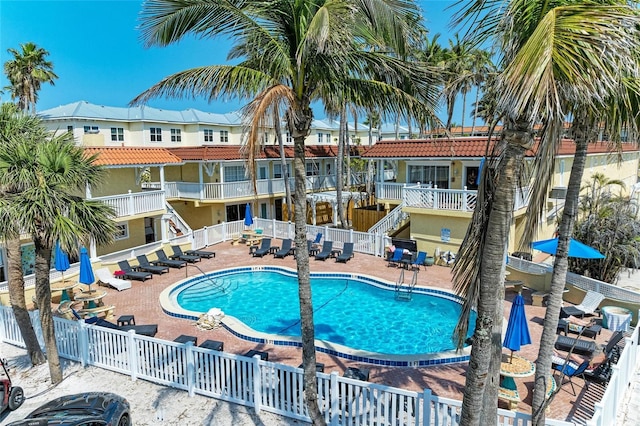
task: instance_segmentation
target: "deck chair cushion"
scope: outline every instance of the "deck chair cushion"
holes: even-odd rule
[[[596,342],[580,339],[573,338],[567,336],[559,335],[556,340],[555,347],[556,349],[564,351],[570,351],[573,346],[573,353],[588,355],[592,355],[597,348]]]

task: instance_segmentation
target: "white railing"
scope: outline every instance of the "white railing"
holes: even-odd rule
[[[626,338],[624,347],[616,365],[612,365],[612,375],[605,391],[600,401],[594,404],[594,416],[586,422],[588,426],[606,426],[616,424],[616,417],[622,401],[624,400],[625,393],[629,391],[629,384],[633,379],[635,373],[640,366],[640,352],[638,348],[639,338],[639,327],[635,327],[630,338]]]
[[[93,200],[101,201],[114,209],[118,218],[163,210],[165,209],[165,191],[153,191],[133,192],[129,191],[128,194],[121,195],[107,196],[93,198]]]
[[[169,218],[174,224],[177,228],[171,230],[172,226],[169,226],[169,231],[174,237],[178,237],[178,229],[184,235],[188,234],[192,232],[192,230],[184,219],[172,208],[170,204],[167,203],[166,208],[169,215]]]
[[[392,210],[368,230],[369,233],[388,233],[389,230],[394,229],[404,220],[409,216],[408,213],[404,212],[403,209],[405,206],[404,202],[402,202]]]
[[[429,188],[419,188],[407,187],[403,189],[403,201],[407,207],[415,207],[442,210],[452,210],[474,212],[477,196],[477,191],[471,190],[438,189],[437,187]]]
[[[262,360],[257,356],[252,358],[196,347],[191,343],[182,344],[139,335],[132,331],[127,332],[87,324],[83,321],[75,321],[54,317],[55,334],[60,357],[127,375],[133,380],[141,379],[187,391],[191,396],[198,394],[251,407],[259,413],[262,409],[288,418],[306,421],[310,420],[304,398],[305,389],[302,369]],[[334,373],[316,373],[319,406],[327,424],[372,425],[459,425],[461,401],[435,396],[427,389],[417,392],[342,377]],[[0,307],[0,335],[3,342],[25,347],[10,307]],[[498,423],[504,425],[530,425],[530,415],[498,409]],[[547,419],[547,425],[567,426],[573,423]],[[31,317],[37,335],[41,335],[37,313]]]
[[[381,182],[375,182],[375,194],[377,199],[388,200],[394,200],[401,201],[403,198],[402,193],[402,189],[409,184],[403,183]]]

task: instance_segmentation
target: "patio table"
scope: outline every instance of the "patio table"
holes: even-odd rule
[[[610,330],[615,331],[628,331],[632,317],[632,312],[626,308],[614,306],[605,306],[601,308],[601,310],[603,317],[603,325]]]

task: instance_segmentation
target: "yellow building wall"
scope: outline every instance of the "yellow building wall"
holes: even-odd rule
[[[431,256],[438,247],[442,251],[450,251],[457,252],[462,241],[466,233],[471,215],[467,213],[448,211],[439,211],[414,208],[404,209],[411,214],[410,234],[411,238],[417,241],[418,251],[425,251]],[[450,229],[450,239],[448,242],[442,241],[441,234],[443,228]]]
[[[210,226],[224,220],[224,205],[218,204],[205,204],[197,206],[195,203],[186,201],[175,201],[171,203],[172,208],[183,218],[192,229],[199,229],[205,226]]]
[[[98,256],[119,251],[146,244],[145,238],[144,221],[143,217],[138,219],[134,219],[127,221],[129,233],[129,237],[121,240],[113,241],[110,245],[97,247]],[[123,221],[118,223],[124,223]]]
[[[406,162],[402,161],[398,163],[397,167],[396,182],[398,183],[402,183],[406,182],[407,170],[407,166]]]
[[[130,190],[133,192],[141,192],[141,185],[136,184],[135,172],[135,168],[109,168],[107,172],[107,177],[101,185],[95,188],[91,188],[92,196],[96,197],[112,195],[125,194]]]

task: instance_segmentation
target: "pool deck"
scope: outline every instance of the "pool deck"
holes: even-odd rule
[[[197,269],[190,264],[185,268],[178,269],[170,268],[170,272],[162,275],[154,275],[152,279],[144,282],[132,281],[132,288],[121,292],[105,287],[107,294],[103,299],[105,304],[115,306],[114,321],[121,315],[134,314],[136,324],[159,324],[156,337],[171,340],[183,334],[196,336],[199,342],[209,339],[223,341],[225,352],[242,354],[251,349],[265,350],[269,352],[269,360],[295,366],[301,364],[301,349],[267,344],[259,345],[236,337],[221,327],[214,330],[198,330],[194,321],[173,318],[163,312],[159,302],[160,293],[168,286],[188,277],[211,271],[241,266],[275,265],[296,269],[295,259],[291,256],[281,259],[274,259],[272,255],[253,257],[249,254],[247,246],[226,242],[206,248],[217,253],[216,258],[204,259],[196,264]],[[419,367],[385,367],[367,364],[366,367],[371,369],[370,381],[391,386],[419,391],[429,387],[435,395],[462,400],[467,362],[439,366]],[[578,396],[572,396],[569,385],[565,385],[555,397],[546,417],[583,424],[592,417],[594,402],[599,401],[604,391],[604,386],[592,382],[587,389],[580,378],[573,378]],[[322,261],[310,260],[311,272],[353,272],[374,276],[394,283],[397,279],[401,269],[387,266],[387,262],[381,258],[357,253],[348,263],[337,263],[333,258]],[[531,361],[535,361],[544,318],[545,308],[532,306],[531,292],[525,288],[523,294],[533,344],[525,346],[517,354]],[[435,265],[419,271],[419,285],[451,290],[451,268]],[[534,377],[516,379],[519,393],[523,401],[518,404],[518,411],[530,412]],[[362,365],[345,359],[317,353],[317,361],[325,364],[325,372],[337,371],[341,374],[347,367]],[[512,300],[516,293],[507,289],[505,297],[505,307],[504,318],[508,318]],[[595,341],[605,344],[612,333],[604,328]],[[380,315],[380,323],[371,326],[383,327],[394,318],[386,318],[383,311]],[[405,274],[405,282],[410,281],[411,274]],[[507,404],[501,401],[500,408],[507,408]],[[279,245],[279,239],[272,244]]]

